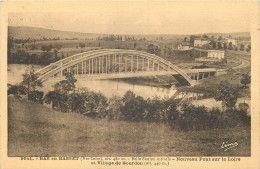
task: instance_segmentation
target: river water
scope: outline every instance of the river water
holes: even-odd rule
[[[130,84],[125,82],[113,80],[90,80],[79,78],[76,84],[76,88],[81,88],[85,87],[96,92],[100,92],[109,98],[114,95],[122,97],[125,93],[129,90],[133,91],[136,95],[141,96],[146,99],[156,97],[154,96],[159,96],[160,98],[169,97],[173,96],[177,90],[170,88],[169,89],[160,87],[153,87],[144,85],[136,84]],[[34,70],[38,70],[44,66],[35,65],[15,64],[8,64],[8,84],[18,84],[23,80],[22,74],[32,66],[34,66]],[[221,102],[217,101],[211,97],[207,99],[197,100],[192,101],[192,104],[199,106],[203,105],[209,108],[218,107],[220,110],[222,107]],[[53,85],[59,81],[59,78],[53,79],[48,80],[43,83],[43,87],[39,89],[45,93],[45,94],[49,91],[53,90]],[[239,98],[236,105],[238,106],[239,103],[247,103],[250,107],[250,99],[243,98]]]
[[[129,90],[133,91],[136,95],[144,97],[145,99],[150,98],[157,96],[161,97],[161,98],[165,97],[169,97],[173,96],[176,91],[175,89],[169,88],[169,89],[161,87],[153,87],[144,85],[136,84],[130,84],[125,82],[114,80],[91,80],[79,78],[77,82],[76,83],[76,87],[79,88],[85,87],[96,92],[100,92],[104,94],[106,97],[110,97],[114,95],[122,97],[125,93]],[[15,64],[8,64],[8,83],[11,84],[17,84],[21,82],[23,78],[22,75],[27,70],[33,65],[35,70],[38,70],[44,66],[35,65]],[[59,81],[58,77],[57,79],[52,79],[48,80],[43,83],[43,88],[42,88],[38,90],[44,91],[45,94],[49,91],[53,90],[53,85]]]

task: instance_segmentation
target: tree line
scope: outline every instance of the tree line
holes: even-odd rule
[[[13,52],[8,52],[8,64],[13,64],[11,63],[20,64],[32,64],[45,65],[49,65],[50,63],[58,61],[60,59],[57,55],[58,52],[54,50],[54,52],[50,52],[46,51],[41,53],[42,54],[36,55],[38,54],[31,54],[27,52],[24,50],[17,50],[16,52],[12,53]]]
[[[242,123],[249,125],[251,120],[247,113],[249,106],[246,104],[240,104],[238,109],[235,105],[238,95],[239,88],[236,87],[226,82],[221,83],[216,91],[215,99],[222,101],[224,109],[221,110],[217,108],[208,109],[204,106],[195,106],[191,104],[185,104],[180,107],[177,106],[177,102],[171,98],[162,98],[157,97],[145,99],[142,97],[137,95],[131,91],[127,91],[123,97],[114,96],[110,98],[105,97],[102,93],[97,93],[85,88],[76,89],[75,84],[77,80],[72,74],[68,73],[65,80],[61,80],[53,86],[53,90],[48,92],[43,98],[43,92],[37,90],[38,87],[42,87],[42,82],[38,78],[33,69],[32,69],[23,75],[23,80],[20,85],[9,85],[8,94],[21,95],[27,95],[28,99],[41,104],[45,103],[50,104],[53,110],[68,113],[72,112],[79,113],[92,118],[98,118],[110,120],[122,120],[132,122],[139,122],[141,121],[157,123],[167,123],[172,129],[187,130],[199,130],[234,127]]]
[[[249,44],[246,46],[242,43],[238,46],[236,46],[230,42],[223,42],[223,38],[224,37],[220,36],[217,38],[213,37],[215,36],[207,37],[209,36],[205,34],[201,36],[193,35],[190,36],[190,42],[193,47],[194,45],[194,41],[196,38],[200,38],[209,39],[211,43],[203,45],[202,48],[209,49],[216,49],[233,50],[239,50],[243,51],[246,50],[248,52],[252,51],[251,50],[251,44]],[[187,37],[183,38],[184,42],[187,42]]]

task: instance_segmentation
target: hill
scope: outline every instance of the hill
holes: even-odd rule
[[[95,39],[98,37],[106,36],[109,34],[100,34],[88,33],[74,32],[57,30],[47,29],[34,27],[30,27],[18,26],[19,27],[13,26],[9,26],[8,29],[8,36],[13,37],[16,39],[26,39],[30,38],[31,39],[40,39],[47,38],[47,39],[51,38],[51,39],[59,37],[61,39],[67,39],[65,38],[71,39],[75,38],[80,39]],[[144,35],[126,35],[129,36],[135,37],[135,39],[145,38],[148,40],[157,40],[176,39],[184,39],[182,38],[191,36],[189,34],[185,35],[165,34],[148,34]],[[204,33],[206,34],[210,37],[211,36],[220,37],[218,36],[226,37],[230,35],[234,37],[250,38],[250,32],[235,32],[233,33]],[[196,34],[195,35],[201,36],[204,34]]]
[[[13,96],[8,96],[8,156],[15,157],[28,156],[119,156],[210,156],[250,156],[250,129],[246,128],[219,129],[215,130],[190,131],[184,132],[172,130],[165,124],[140,122],[138,123],[122,121],[113,121],[93,119],[80,114],[72,113],[63,113],[51,110],[47,107],[24,99]],[[223,140],[234,141],[239,140],[239,146],[229,151],[223,151],[220,147]]]
[[[95,38],[101,35],[96,34],[76,32],[64,31],[48,29],[32,27],[26,27],[20,26],[22,27],[17,27],[9,26],[8,29],[8,34],[10,37],[14,37],[16,39],[28,39],[28,38],[32,39],[36,39],[51,38],[51,39],[59,37],[61,39],[66,39],[66,38],[70,39],[74,38],[83,39],[89,38],[90,39]]]

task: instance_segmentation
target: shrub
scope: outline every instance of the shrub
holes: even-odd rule
[[[42,104],[43,102],[43,94],[45,94],[41,91],[35,90],[37,91],[32,91],[29,95],[29,100]]]
[[[123,98],[122,97],[123,105],[121,108],[121,110],[127,121],[133,121],[137,122],[142,120],[146,105],[146,102],[142,97],[138,96],[136,97],[134,93],[131,91],[127,91]]]
[[[239,118],[245,125],[250,126],[251,124],[251,116],[248,115],[248,113],[249,105],[246,103],[240,103],[239,106],[238,116]]]
[[[8,87],[8,95],[13,94],[17,96],[24,95],[26,95],[26,88],[24,86],[18,85],[13,85],[9,84]]]
[[[112,96],[109,100],[107,110],[108,114],[107,118],[110,120],[124,120],[124,115],[122,113],[120,108],[123,106],[123,103],[121,98],[117,96]]]

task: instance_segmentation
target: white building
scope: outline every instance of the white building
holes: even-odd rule
[[[195,39],[194,42],[194,46],[197,47],[201,47],[206,44],[209,44],[210,42],[210,40],[209,39],[205,39],[201,38],[199,39]]]
[[[178,46],[178,49],[181,50],[189,50],[190,48],[190,43],[188,43],[182,42],[184,43],[180,43]]]
[[[225,51],[217,50],[208,50],[207,53],[207,57],[210,58],[216,58],[220,60],[225,58]]]

